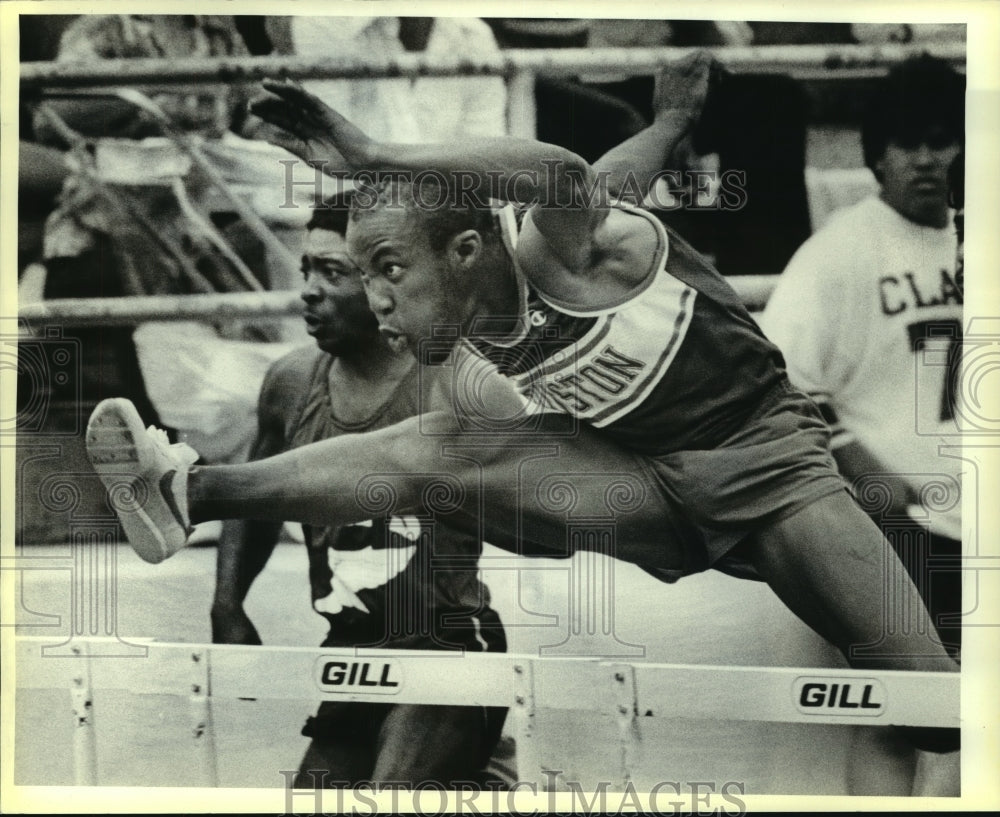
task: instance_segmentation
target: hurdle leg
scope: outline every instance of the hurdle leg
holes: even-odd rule
[[[75,664],[70,687],[70,694],[73,712],[73,770],[74,786],[97,786],[97,761],[96,730],[90,674],[90,663],[89,644],[83,642],[72,646],[72,654],[79,659]]]
[[[613,713],[619,732],[621,790],[625,790],[633,780],[633,771],[638,761],[641,748],[641,735],[637,719],[637,697],[634,667],[629,664],[609,664],[609,675],[612,687],[611,694],[614,708]]]
[[[512,710],[514,716],[516,749],[516,768],[518,781],[538,782],[542,778],[536,731],[533,666],[531,661],[519,661],[513,666],[514,678],[515,704]]]
[[[189,711],[194,752],[194,759],[198,766],[198,774],[201,785],[207,787],[218,787],[217,758],[210,695],[210,671],[209,654],[207,650],[196,650],[191,653],[191,672],[192,676],[189,700]]]

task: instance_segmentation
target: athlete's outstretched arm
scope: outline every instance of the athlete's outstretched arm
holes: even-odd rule
[[[453,196],[475,196],[483,203],[487,197],[534,205],[532,220],[566,270],[583,272],[589,263],[592,235],[608,213],[607,197],[594,194],[597,177],[593,167],[571,150],[534,140],[508,137],[468,138],[452,144],[399,144],[378,142],[368,136],[348,120],[294,82],[266,80],[263,87],[272,95],[252,103],[251,112],[285,132],[273,142],[312,164],[343,161],[356,172],[387,173],[436,173],[447,179]]]
[[[654,180],[663,170],[683,171],[688,169],[692,156],[713,151],[711,135],[717,115],[719,88],[724,81],[725,71],[715,58],[706,51],[697,51],[664,69],[657,78],[653,102],[655,118],[651,125],[613,148],[595,162],[594,169],[598,176],[606,179],[608,192],[613,196],[631,199],[637,205],[645,198]]]

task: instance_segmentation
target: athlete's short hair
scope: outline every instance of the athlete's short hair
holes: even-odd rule
[[[946,137],[958,142],[960,146],[964,144],[965,92],[965,78],[943,60],[925,53],[905,60],[892,68],[886,77],[881,81],[868,101],[862,124],[862,142],[865,164],[877,174],[874,167],[882,158],[889,143],[913,144],[932,128],[943,128]]]
[[[346,235],[349,214],[350,198],[350,193],[343,193],[324,199],[320,199],[314,206],[309,220],[306,225],[306,231],[317,229],[335,232],[342,236]]]
[[[469,229],[475,229],[487,242],[498,236],[489,200],[469,190],[456,194],[443,173],[424,172],[408,180],[392,174],[381,176],[359,190],[351,202],[350,219],[355,222],[367,214],[389,206],[401,207],[418,215],[432,251],[442,251],[452,236]]]

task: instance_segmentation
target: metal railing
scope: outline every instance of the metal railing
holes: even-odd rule
[[[281,291],[183,295],[137,296],[105,298],[53,299],[22,305],[19,310],[19,318],[29,324],[59,323],[64,326],[109,326],[136,325],[146,321],[175,321],[192,320],[213,321],[243,318],[259,318],[300,315],[302,310],[302,301],[297,291]],[[750,309],[757,310],[763,308],[779,276],[773,275],[734,276],[727,279]]]
[[[362,79],[473,76],[502,76],[508,83],[508,132],[519,137],[535,135],[534,80],[538,76],[598,75],[602,73],[636,75],[651,74],[696,49],[672,47],[637,48],[510,49],[477,58],[433,57],[415,53],[389,57],[373,54],[363,62],[338,57],[314,58],[281,56],[111,60],[88,63],[25,63],[20,66],[21,91],[52,91],[95,87],[205,83],[255,83],[267,77],[306,79]],[[966,55],[965,43],[853,45],[727,46],[709,49],[734,72],[785,73],[800,79],[821,80],[865,78],[882,75],[890,66],[919,51],[927,51],[964,70]]]
[[[475,59],[464,57],[433,57],[417,53],[386,57],[374,54],[364,62],[333,56],[322,59],[284,56],[191,58],[183,59],[136,59],[74,63],[41,62],[21,64],[20,81],[22,89],[92,87],[143,84],[222,82],[254,82],[270,76],[321,79],[362,79],[435,76],[513,76],[524,72],[549,76],[565,76],[603,72],[637,74],[652,73],[697,49],[669,47],[655,48],[509,49]],[[726,66],[736,72],[780,72],[808,78],[833,78],[877,76],[893,64],[918,51],[926,51],[953,62],[958,68],[965,65],[966,43],[950,43],[862,45],[796,45],[728,46],[704,49],[715,53]]]

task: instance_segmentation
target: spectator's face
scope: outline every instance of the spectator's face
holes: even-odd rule
[[[958,141],[943,128],[933,128],[922,133],[891,140],[876,168],[881,178],[883,200],[905,217],[918,224],[942,228],[947,222],[948,168],[960,151]]]
[[[308,332],[324,352],[341,357],[366,353],[378,341],[377,324],[368,307],[359,271],[347,254],[345,238],[337,232],[321,229],[309,230],[302,265],[304,279],[301,295],[304,302],[303,314]]]
[[[449,249],[437,251],[430,246],[420,214],[400,207],[388,206],[370,211],[349,223],[348,240],[351,256],[362,270],[364,285],[370,307],[377,317],[380,331],[392,349],[398,353],[408,348],[415,355],[421,341],[436,335],[445,347],[462,336],[477,307],[476,291],[468,275],[457,274]]]

